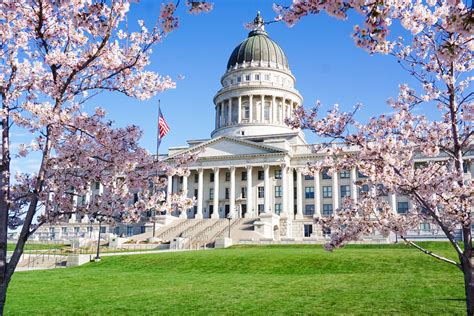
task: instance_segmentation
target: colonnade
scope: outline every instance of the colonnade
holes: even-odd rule
[[[276,124],[283,124],[286,118],[290,117],[292,112],[298,105],[298,103],[288,98],[282,97],[277,97],[273,95],[265,95],[251,95],[234,97],[223,100],[216,105],[216,111],[215,126],[218,128],[235,124],[258,122],[262,122]],[[268,105],[268,115],[266,115],[266,108]]]
[[[211,170],[214,174],[212,187],[213,191],[213,195],[209,205],[212,205],[213,211],[210,215],[211,218],[219,218],[220,203],[225,199],[225,204],[229,204],[229,214],[232,218],[237,216],[236,209],[236,170],[246,171],[246,184],[240,187],[246,187],[246,194],[245,198],[240,197],[239,200],[246,203],[246,210],[245,217],[258,217],[258,205],[254,205],[259,198],[263,203],[263,213],[270,213],[274,212],[273,205],[277,204],[274,187],[271,183],[272,178],[270,174],[270,168],[281,169],[281,179],[276,179],[275,185],[281,186],[281,195],[279,196],[281,204],[281,211],[280,215],[300,219],[304,219],[304,184],[308,185],[308,180],[303,180],[304,176],[300,167],[289,166],[286,164],[266,164],[262,166],[235,166],[220,168],[206,168],[192,169],[192,171],[197,172],[197,204],[195,218],[203,219],[204,201],[204,170]],[[321,175],[313,177],[314,195],[314,216],[319,217],[323,214],[321,209],[323,198],[321,180]],[[333,209],[339,208],[341,199],[340,194],[339,177],[338,173],[334,173],[331,178],[332,184],[332,201]],[[219,196],[220,180],[220,176],[221,172],[229,172],[230,174],[228,186],[229,190],[228,198],[223,199]],[[257,187],[254,182],[254,171],[263,171],[263,181],[264,193],[263,198],[257,196],[257,200],[253,194],[258,194]],[[350,172],[350,197],[356,201],[358,197],[356,183],[357,173],[354,167]],[[182,183],[181,191],[188,192],[188,177],[184,175]],[[396,199],[395,194],[391,194],[389,199],[394,211],[396,211]],[[172,186],[168,186],[168,196],[173,192]],[[168,175],[168,183],[173,183],[173,177]],[[178,192],[178,181],[176,181],[174,192]],[[188,215],[184,211],[181,215],[185,219]],[[294,189],[296,186],[296,198],[294,195]],[[296,179],[294,179],[294,171],[296,174]]]

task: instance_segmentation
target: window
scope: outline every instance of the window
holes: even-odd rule
[[[133,234],[133,227],[131,226],[127,226],[127,236],[132,236]]]
[[[244,104],[242,109],[243,115],[243,119],[248,120],[250,117],[250,108],[248,104]]]
[[[250,81],[250,75],[245,75],[245,79],[246,81]]]
[[[377,191],[377,195],[380,196],[387,196],[388,194],[388,193],[383,184],[377,184],[376,187]]]
[[[240,83],[241,81],[241,77],[239,77],[241,76],[237,77],[237,82]]]
[[[420,230],[423,231],[429,231],[431,230],[430,223],[420,223]]]
[[[340,188],[340,194],[341,198],[346,197],[346,196],[349,197],[350,195],[350,186],[348,185],[341,185]]]
[[[65,234],[66,234],[68,229],[66,228],[68,227],[62,227],[62,233]]]
[[[326,227],[323,227],[322,232],[324,237],[327,237],[331,235],[331,229]]]
[[[406,214],[408,211],[409,206],[408,202],[398,202],[397,207],[397,212],[400,214]]]
[[[280,215],[280,214],[282,210],[282,205],[281,203],[277,203],[276,205],[275,203],[275,214]]]
[[[179,183],[182,184],[183,182],[183,177],[181,177],[183,176],[179,177]],[[153,188],[153,182],[150,182],[149,187],[149,188]]]
[[[80,228],[78,227],[74,227],[74,231],[75,233],[79,233],[80,232]],[[54,228],[53,229],[54,231]]]
[[[197,183],[198,183],[199,179],[199,177],[197,173],[194,175],[194,182]]]
[[[260,75],[259,74],[255,74],[255,80],[258,80],[256,81],[260,80]]]
[[[369,185],[365,184],[363,185],[362,185],[359,191],[360,193],[365,194],[369,192]]]
[[[264,212],[264,204],[258,204],[258,212],[260,213]]]
[[[258,189],[258,198],[264,198],[264,188],[263,186],[259,186]]]
[[[213,199],[214,197],[214,190],[215,189],[211,188],[209,190],[209,199]]]
[[[226,172],[225,175],[225,181],[230,181],[230,172]]]
[[[106,227],[102,227],[104,226],[100,227],[100,233],[102,234],[106,233]]]
[[[323,186],[323,198],[331,198],[332,196],[332,187],[330,186]]]
[[[95,189],[98,190],[100,189],[100,183],[101,182],[97,181],[95,183]]]
[[[467,162],[463,162],[463,171],[464,173],[468,173],[469,167],[469,166]]]
[[[215,178],[214,174],[215,173],[210,173],[210,182],[214,182],[214,176]]]
[[[276,170],[275,171],[275,179],[282,179],[282,170],[280,169]]]
[[[266,81],[270,81],[270,75],[269,74],[265,74],[264,78]]]
[[[350,178],[350,172],[346,170],[344,170],[340,172],[340,178],[342,179],[346,179]]]
[[[264,178],[264,171],[258,171],[258,180],[263,180]]]
[[[305,197],[306,199],[313,198],[314,198],[314,187],[305,187]]]
[[[328,170],[326,169],[325,168],[322,172],[322,178],[325,179],[332,179],[332,177],[328,174]]]
[[[366,178],[368,177],[359,171],[358,172],[358,177],[361,178]]]
[[[314,176],[310,175],[305,175],[304,179],[307,180],[314,180]]]
[[[323,214],[321,215],[325,216],[329,216],[332,215],[333,211],[333,207],[332,204],[323,204]]]
[[[247,180],[247,172],[245,171],[243,171],[241,175],[241,180],[243,181]]]
[[[246,198],[247,196],[247,189],[246,187],[242,187],[241,190],[241,198]]]
[[[275,197],[282,197],[282,187],[280,186],[275,186]]]
[[[233,78],[232,80],[231,78],[230,83],[233,84],[234,82]]]
[[[229,188],[225,188],[225,199],[229,199],[230,193],[230,189]]]
[[[304,206],[306,207],[305,208],[304,215],[310,216],[314,215],[314,212],[315,208],[314,204],[308,204]]]
[[[313,233],[313,229],[312,224],[304,224],[304,237],[311,237],[312,231]]]
[[[264,120],[269,121],[270,119],[270,104],[267,102],[265,102],[264,107]]]
[[[198,189],[195,189],[194,192],[194,197],[196,197],[197,199],[198,195]]]

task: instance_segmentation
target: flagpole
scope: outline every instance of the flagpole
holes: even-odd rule
[[[159,159],[159,155],[160,137],[160,126],[159,122],[160,116],[160,99],[158,99],[157,124],[157,146],[156,150],[157,162]]]

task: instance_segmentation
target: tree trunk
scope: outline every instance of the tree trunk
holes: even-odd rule
[[[474,277],[473,273],[474,273],[473,269],[472,260],[468,260],[470,261],[465,261],[465,264],[463,264],[464,284],[465,288],[466,302],[466,307],[467,315],[471,316],[474,315]]]

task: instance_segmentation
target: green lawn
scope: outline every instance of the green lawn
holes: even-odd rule
[[[116,315],[121,314],[223,315],[246,314],[270,315],[297,314],[451,314],[464,314],[465,307],[461,273],[451,266],[437,261],[411,248],[398,246],[353,246],[327,253],[319,246],[291,246],[239,247],[228,249],[193,252],[106,257],[100,262],[74,268],[41,271],[21,272],[15,274],[9,290],[6,309],[7,315],[22,314],[26,315],[49,314],[53,315],[90,314]],[[447,244],[435,244],[437,251],[446,255],[452,254]]]
[[[48,244],[44,243],[38,244],[33,244],[27,243],[25,246],[25,250],[42,250],[57,249],[61,249],[65,246],[62,244]],[[14,243],[8,243],[7,246],[7,250],[10,251],[14,251],[16,244]]]

